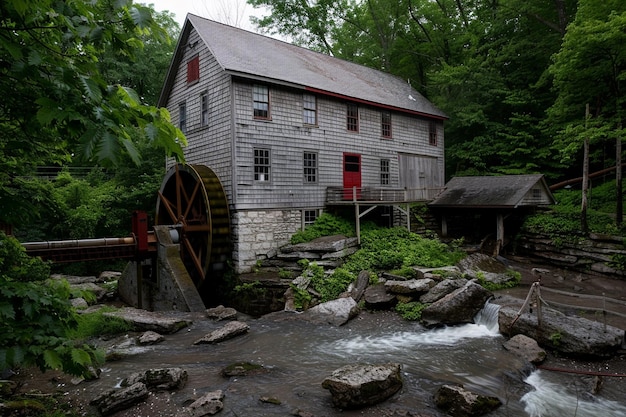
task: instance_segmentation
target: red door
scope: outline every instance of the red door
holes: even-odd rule
[[[343,178],[344,200],[353,200],[353,188],[356,187],[356,198],[360,200],[361,192],[361,154],[345,153],[343,155]]]

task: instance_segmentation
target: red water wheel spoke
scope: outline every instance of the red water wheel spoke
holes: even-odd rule
[[[205,274],[201,259],[196,253],[189,239],[183,236],[183,243],[187,250],[186,253],[191,259],[200,278],[201,283],[205,278]]]
[[[173,208],[175,208],[174,204],[167,199],[162,193],[160,190],[158,193],[160,199],[163,204],[162,205],[166,210],[173,224],[177,223],[178,221],[178,215],[174,212]]]

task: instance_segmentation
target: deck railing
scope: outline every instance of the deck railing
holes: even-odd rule
[[[343,187],[327,187],[326,200],[327,204],[341,204],[359,202],[365,202],[372,203],[376,202],[383,203],[405,203],[431,201],[439,192],[441,188],[423,188],[419,189],[399,188],[354,187],[347,188]]]

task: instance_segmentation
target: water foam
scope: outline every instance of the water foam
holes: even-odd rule
[[[525,405],[525,411],[531,417],[576,416],[626,417],[626,406],[617,402],[600,398],[595,398],[592,400],[581,398],[581,393],[574,392],[561,384],[554,383],[547,380],[542,371],[536,371],[529,375],[525,382],[532,386],[534,390],[524,395],[521,400]]]

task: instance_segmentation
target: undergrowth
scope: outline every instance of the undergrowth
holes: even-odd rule
[[[116,310],[111,307],[105,307],[94,312],[78,314],[77,318],[78,326],[70,331],[69,335],[72,339],[79,340],[83,340],[104,335],[112,335],[121,334],[132,330],[132,324],[127,321],[117,317],[106,316],[104,313]]]
[[[422,315],[422,311],[429,305],[419,302],[415,301],[409,302],[396,304],[395,310],[406,320],[415,321],[420,320]]]

